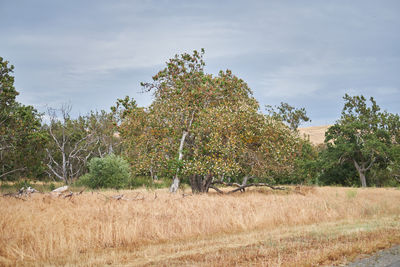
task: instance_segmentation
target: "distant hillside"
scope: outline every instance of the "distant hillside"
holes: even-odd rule
[[[325,138],[325,133],[327,130],[331,125],[325,125],[323,126],[315,126],[309,127],[299,128],[300,135],[302,136],[307,135],[305,136],[309,136],[311,143],[315,144],[315,145],[323,143]]]

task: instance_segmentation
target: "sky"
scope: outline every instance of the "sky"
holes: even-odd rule
[[[141,93],[140,82],[150,82],[152,76],[164,67],[167,60],[177,54],[205,48],[206,72],[216,74],[221,70],[228,69],[248,83],[263,112],[265,105],[278,105],[282,101],[296,107],[304,107],[312,121],[302,126],[333,124],[340,116],[344,94],[373,96],[381,108],[393,113],[400,113],[400,1],[338,0],[214,1],[180,1],[76,0],[0,0],[1,25],[0,30],[0,56],[15,66],[15,87],[20,93],[17,100],[26,105],[32,105],[41,112],[45,112],[48,107],[57,108],[66,103],[72,104],[72,115],[85,115],[91,110],[109,110],[118,99],[128,95],[136,100],[140,106],[148,106],[152,100],[152,93]]]

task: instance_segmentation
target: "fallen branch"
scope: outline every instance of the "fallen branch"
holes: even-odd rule
[[[63,196],[63,198],[73,198],[71,197],[75,194],[74,193],[70,191],[70,193]]]
[[[68,190],[68,186],[66,185],[67,186],[63,186],[55,189],[50,192],[53,193],[61,194]]]
[[[245,184],[241,185],[237,183],[228,183],[221,181],[213,181],[209,188],[211,188],[217,191],[218,193],[223,194],[224,194],[224,192],[213,185],[216,184],[221,184],[227,186],[236,186],[237,188],[233,190],[226,192],[226,194],[229,194],[234,193],[238,191],[244,192],[245,190],[245,188],[252,187],[259,187],[263,186],[264,187],[268,187],[274,190],[288,190],[285,187],[273,186],[267,183],[255,183]]]
[[[68,186],[64,186],[57,188],[50,192],[51,194],[55,194],[59,197],[68,198],[72,199],[71,198],[76,195],[80,195],[84,192],[86,188],[82,189],[80,192],[76,193],[73,192],[68,190]]]
[[[236,183],[229,183],[221,181],[215,181],[211,183],[212,185],[217,184],[221,184],[227,186],[231,186],[240,187],[243,185]]]
[[[120,200],[128,200],[126,197],[125,199],[123,194],[120,195],[112,196],[113,199]]]
[[[22,197],[30,197],[31,194],[35,193],[39,193],[39,191],[29,186],[30,187],[24,188],[26,187],[22,187],[19,191],[15,193],[11,193],[3,194],[3,197],[14,197],[21,200],[25,201],[27,200]]]
[[[279,187],[273,186],[269,184],[265,183],[250,183],[252,184],[243,185],[231,191],[227,192],[227,194],[230,194],[235,192],[244,190],[245,188],[253,186],[258,187],[265,186],[263,187],[268,187],[274,190],[287,190],[287,188],[283,187]]]
[[[209,188],[214,189],[216,191],[218,192],[216,193],[223,194],[224,194],[224,192],[218,188],[212,185],[210,185]]]

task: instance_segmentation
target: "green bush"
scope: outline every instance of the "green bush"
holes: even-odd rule
[[[88,164],[89,172],[80,178],[78,184],[82,185],[87,186],[94,189],[97,188],[112,188],[119,189],[127,185],[130,177],[130,168],[129,164],[126,160],[121,157],[112,154],[102,158],[92,158]]]

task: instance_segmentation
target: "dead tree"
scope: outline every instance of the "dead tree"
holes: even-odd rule
[[[70,184],[74,178],[81,175],[92,152],[89,148],[93,141],[90,137],[93,135],[86,129],[83,121],[70,119],[71,106],[67,105],[63,105],[60,110],[50,109],[48,111],[50,122],[48,126],[48,132],[53,142],[51,147],[46,149],[48,157],[48,161],[47,166],[50,174],[62,180],[67,184]],[[57,116],[60,112],[61,118]]]

